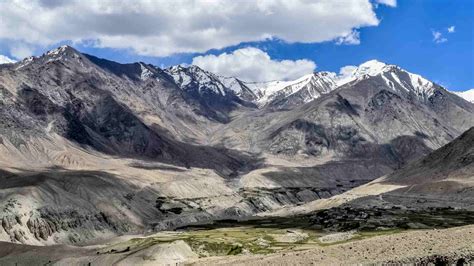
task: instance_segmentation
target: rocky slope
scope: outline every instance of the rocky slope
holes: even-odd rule
[[[347,224],[341,217],[352,217],[359,221],[364,221],[361,225],[367,225],[373,222],[376,224],[382,222],[381,226],[396,222],[407,222],[400,217],[409,216],[421,223],[429,223],[430,221],[438,226],[448,224],[450,220],[464,217],[472,223],[474,207],[473,203],[474,181],[474,126],[446,145],[390,174],[381,177],[369,183],[335,196],[326,199],[313,201],[294,208],[284,208],[267,215],[276,216],[285,216],[310,213],[326,210],[324,215],[317,215],[316,219],[324,218],[331,225],[337,227],[342,223]],[[426,221],[422,218],[426,216]]]
[[[379,181],[381,184],[392,184],[404,187],[383,195],[389,202],[406,206],[421,208],[426,208],[431,206],[438,207],[459,207],[474,210],[474,127],[464,133],[453,141],[423,158],[394,173]]]
[[[175,82],[185,93],[186,99],[190,101],[196,101],[203,107],[203,111],[211,118],[223,123],[230,121],[229,113],[240,106],[247,106],[251,107],[255,106],[246,100],[255,100],[255,95],[247,88],[236,79],[224,78],[219,77],[196,66],[184,67],[178,65],[165,70],[165,72],[171,76]]]
[[[77,144],[106,154],[132,158],[145,158],[182,166],[193,166],[193,162],[203,162],[192,158],[202,153],[226,153],[211,147],[198,147],[190,143],[183,143],[171,133],[178,130],[184,138],[195,134],[187,132],[199,132],[199,121],[210,124],[205,107],[195,102],[189,101],[163,71],[142,63],[129,64],[125,65],[81,54],[70,47],[61,47],[40,57],[28,59],[1,69],[1,87],[4,98],[1,111],[4,118],[2,130],[2,137],[18,148],[22,143],[28,141],[27,137],[46,138],[56,134]],[[234,161],[230,156],[214,156],[218,162],[214,165],[218,168],[227,164],[219,159]]]
[[[347,206],[360,209],[373,208],[389,209],[393,208],[413,210],[417,212],[429,210],[433,212],[448,213],[453,210],[461,210],[459,216],[465,211],[474,211],[474,126],[456,139],[426,156],[409,164],[401,169],[361,187],[356,189],[363,193],[348,192],[348,194],[360,194],[355,197],[347,197],[342,207]],[[391,188],[385,191],[370,189],[377,186]],[[373,196],[363,192],[372,190]]]
[[[273,186],[306,188],[313,187],[334,187],[351,188],[350,184],[359,184],[391,172],[423,156],[447,143],[474,124],[474,106],[435,84],[422,81],[414,85],[407,81],[410,75],[397,67],[389,66],[382,72],[373,76],[365,75],[334,90],[311,102],[287,111],[273,111],[265,108],[236,118],[221,128],[213,142],[231,147],[272,155],[283,160],[300,160],[299,164],[285,164],[244,178],[249,184],[264,187]],[[405,82],[394,83],[395,77],[401,81],[406,78]]]

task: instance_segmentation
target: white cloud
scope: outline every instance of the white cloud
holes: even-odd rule
[[[377,3],[386,5],[392,7],[396,7],[397,5],[397,1],[395,0],[376,0]]]
[[[349,65],[347,66],[341,67],[339,73],[339,78],[343,79],[345,78],[349,78],[358,67],[357,66]]]
[[[336,82],[338,85],[344,84],[351,81],[353,78],[352,76],[355,71],[358,67],[356,66],[351,65],[347,65],[340,68],[339,73],[331,72],[329,72]]]
[[[9,57],[2,55],[0,55],[0,64],[15,63],[16,61],[12,59],[9,58]]]
[[[454,91],[454,93],[455,93],[466,100],[471,102],[474,103],[474,88],[466,91],[457,91],[459,92]]]
[[[455,26],[451,26],[447,28],[448,33],[454,33],[455,31]]]
[[[33,55],[33,49],[30,45],[18,44],[18,43],[11,47],[10,51],[11,55],[20,60],[22,59],[30,56]]]
[[[39,48],[67,41],[103,47],[130,49],[140,55],[164,56],[182,52],[203,52],[213,48],[221,48],[249,41],[259,41],[274,37],[289,42],[299,42],[308,43],[338,40],[341,36],[344,43],[359,44],[357,29],[369,26],[377,26],[379,22],[374,11],[374,6],[370,0],[321,0],[317,1],[303,0],[279,0],[245,1],[223,0],[219,1],[201,0],[137,0],[133,1],[119,0],[89,0],[85,1],[75,0],[66,1],[50,0],[16,0],[14,1],[0,1],[1,18],[0,29],[0,38],[8,43],[21,43]],[[391,6],[395,1],[379,1]]]
[[[336,41],[337,44],[339,45],[343,44],[348,45],[356,45],[360,44],[360,33],[357,31],[355,30],[344,36],[339,37]]]
[[[433,37],[433,41],[436,43],[443,43],[448,41],[447,38],[443,37],[443,34],[441,32],[437,31],[434,31],[433,29],[432,33]]]
[[[236,50],[231,53],[223,53],[219,55],[210,55],[200,56],[193,58],[192,64],[196,65],[204,69],[223,76],[233,76],[246,81],[253,81],[290,80],[298,78],[315,70],[316,66],[315,62],[304,59],[300,60],[274,60],[265,52],[257,48],[249,47]]]

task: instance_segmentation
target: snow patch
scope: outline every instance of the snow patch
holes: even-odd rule
[[[68,46],[66,45],[62,45],[64,46],[61,46],[55,49],[51,50],[46,53],[46,55],[52,56],[56,56],[61,54],[65,52],[68,48]]]
[[[191,86],[195,85],[200,93],[202,93],[205,91],[210,91],[217,94],[224,96],[226,95],[226,88],[221,82],[219,78],[214,74],[204,70],[198,67],[193,65],[189,67],[185,67],[178,65],[179,66],[174,66],[166,70],[165,71],[171,76],[181,89],[190,89],[190,85]]]
[[[219,79],[224,86],[233,91],[236,95],[240,95],[242,92],[242,87],[240,83],[236,78],[232,77],[225,77],[219,76]]]
[[[143,63],[139,63],[141,68],[141,80],[145,80],[152,76],[153,76],[153,74]]]
[[[19,66],[14,69],[17,70],[18,70],[28,65],[36,59],[37,59],[36,57],[32,56],[26,58],[21,61],[20,62]]]
[[[258,100],[258,105],[263,106],[270,102],[278,96],[288,97],[299,92],[303,89],[307,89],[309,96],[304,99],[304,102],[308,102],[320,97],[323,94],[328,93],[337,87],[334,77],[331,72],[316,72],[301,77],[295,80],[287,81],[277,81],[254,83],[246,83],[245,85],[255,92],[255,94],[261,96]]]

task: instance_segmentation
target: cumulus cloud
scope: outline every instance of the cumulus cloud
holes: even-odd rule
[[[448,40],[443,34],[441,31],[432,30],[433,40],[434,42],[440,44],[438,43],[443,43],[448,41]],[[455,27],[454,25],[446,28],[446,32],[449,34],[450,33],[454,33],[455,31]]]
[[[204,69],[223,76],[233,76],[243,80],[256,82],[260,81],[283,80],[290,80],[298,78],[306,74],[313,72],[317,65],[312,61],[304,59],[300,60],[274,60],[265,52],[257,48],[249,47],[236,50],[231,53],[223,53],[219,55],[206,55],[193,58],[192,64],[196,65]]]
[[[340,68],[339,74],[339,78],[343,79],[351,77],[351,76],[356,69],[358,68],[357,66],[349,65],[347,66],[343,66],[345,67]]]
[[[15,63],[16,61],[12,59],[9,58],[9,57],[2,55],[0,55],[0,64]]]
[[[338,38],[335,42],[339,45],[345,44],[343,45],[356,45],[360,44],[360,33],[357,31],[355,30],[350,33],[344,36]]]
[[[392,7],[396,7],[397,5],[397,1],[395,0],[376,0],[377,3],[385,5]]]
[[[12,56],[20,60],[26,57],[32,56],[34,51],[33,48],[31,46],[22,44],[15,44],[15,45],[11,47],[10,52]]]
[[[434,42],[440,44],[438,43],[443,43],[448,41],[448,39],[444,37],[442,33],[438,31],[434,31],[434,30],[432,31],[433,39]]]
[[[16,0],[14,1],[0,1],[0,10],[2,10],[2,21],[0,25],[0,38],[8,43],[22,43],[27,46],[44,47],[66,41],[102,47],[130,49],[139,55],[164,56],[184,52],[203,52],[213,48],[221,48],[245,42],[277,38],[289,42],[297,42],[310,43],[337,40],[342,43],[353,44],[359,43],[357,28],[378,25],[379,21],[374,11],[374,6],[370,0],[321,0],[317,1],[301,0],[278,0],[246,1],[223,0],[219,1],[199,0],[157,0],[153,1],[145,0],[128,1],[124,0],[72,0],[68,1],[50,0]],[[396,1],[380,0],[378,2],[393,6]]]

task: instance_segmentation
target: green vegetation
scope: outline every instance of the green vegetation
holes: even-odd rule
[[[329,234],[318,230],[305,229],[273,228],[266,224],[262,227],[256,226],[232,226],[220,228],[205,228],[189,230],[169,232],[161,232],[151,236],[142,238],[136,238],[104,248],[99,253],[115,253],[126,249],[130,251],[135,251],[147,248],[157,244],[170,243],[179,240],[183,240],[190,246],[193,251],[201,257],[215,256],[236,255],[244,253],[259,254],[267,254],[285,250],[297,250],[308,249],[317,246],[325,246],[334,244],[320,243],[319,237]],[[389,230],[380,232],[364,232],[355,234],[353,238],[342,242],[351,241],[383,234],[387,234],[399,232],[401,230]]]
[[[363,222],[363,226],[357,229],[347,237],[343,237],[339,241],[337,237],[332,241],[321,241],[320,238],[332,233],[328,230],[316,229],[314,221],[307,216],[287,218],[274,218],[261,220],[239,221],[221,221],[208,225],[188,227],[177,231],[161,232],[148,237],[131,239],[127,241],[102,248],[98,253],[109,253],[134,252],[159,244],[171,243],[178,240],[186,242],[196,254],[201,257],[246,254],[267,254],[285,250],[299,250],[308,249],[318,246],[326,246],[361,240],[366,238],[399,233],[407,230],[431,228],[431,226],[446,227],[461,225],[468,220],[472,220],[472,213],[461,214],[451,210],[444,210],[431,213],[409,212],[396,210],[387,212],[382,216],[370,214]],[[341,213],[337,212],[333,215],[327,215],[331,225],[336,225],[339,221],[336,217]],[[373,223],[375,226],[365,226]]]

